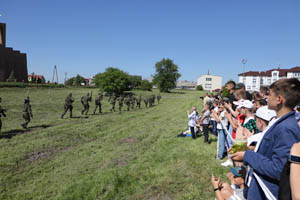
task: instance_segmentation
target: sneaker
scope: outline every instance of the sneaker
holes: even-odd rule
[[[233,166],[232,160],[231,162],[229,159],[225,162],[220,164],[225,167]]]

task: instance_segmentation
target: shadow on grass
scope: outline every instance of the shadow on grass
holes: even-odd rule
[[[50,127],[53,125],[41,125],[37,126],[33,126],[29,127],[26,129],[18,129],[12,130],[5,132],[1,133],[0,135],[0,139],[10,139],[14,137],[15,136],[30,132],[41,129],[45,129]]]

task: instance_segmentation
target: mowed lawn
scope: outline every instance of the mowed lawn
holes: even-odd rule
[[[214,199],[214,193],[210,181],[212,173],[223,178],[230,169],[220,167],[220,162],[215,160],[216,148],[216,137],[209,137],[213,140],[211,144],[203,144],[203,136],[194,141],[190,138],[179,138],[175,137],[187,126],[186,110],[195,104],[200,111],[202,107],[201,92],[193,91],[173,91],[173,93],[162,93],[162,103],[151,108],[146,108],[142,103],[142,110],[125,111],[121,114],[109,112],[110,107],[106,97],[103,103],[103,115],[90,115],[87,118],[81,117],[82,106],[80,102],[80,97],[88,92],[93,91],[93,98],[96,94],[98,89],[70,88],[59,89],[15,88],[1,88],[0,95],[3,99],[2,106],[8,109],[7,118],[2,117],[3,127],[0,136],[0,199],[24,200],[29,199],[55,199],[59,200],[68,199],[147,199],[151,200],[162,199]],[[22,109],[24,98],[29,94],[32,100],[33,119],[29,126],[29,130],[25,131],[21,128],[22,118]],[[70,119],[68,113],[63,120],[60,117],[63,111],[64,98],[71,91],[75,99],[73,115],[77,118]],[[158,91],[149,92],[133,91],[134,93],[149,96],[153,93],[158,94]],[[90,110],[91,114],[94,108],[94,98]]]

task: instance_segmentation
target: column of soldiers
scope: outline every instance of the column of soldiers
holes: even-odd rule
[[[118,97],[114,94],[109,97],[108,101],[110,102],[111,106],[110,112],[115,112],[115,107],[116,101],[118,101],[119,109],[119,113],[121,113],[124,103],[127,107],[127,111],[137,109],[141,109],[142,100],[144,100],[145,107],[152,107],[155,103],[156,98],[159,104],[161,98],[160,94],[155,98],[155,95],[152,95],[143,99],[141,95],[135,97],[132,95],[126,95],[128,96],[121,95]],[[23,109],[23,113],[22,117],[24,118],[25,122],[21,124],[23,128],[27,129],[28,125],[33,117],[32,110],[29,96],[24,100]],[[65,99],[64,107],[64,111],[61,117],[63,119],[68,110],[71,118],[73,117],[72,113],[73,109],[74,98],[72,97],[72,93],[69,93]],[[84,109],[80,112],[87,117],[90,106],[89,104],[92,100],[92,92],[80,98]],[[99,113],[102,113],[102,105],[103,95],[100,91],[95,98],[95,108],[93,114],[96,114],[97,109],[99,108]],[[1,117],[6,117],[7,110],[1,106],[2,98],[0,98],[0,131],[1,133],[2,123]]]

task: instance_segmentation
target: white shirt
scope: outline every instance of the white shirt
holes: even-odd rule
[[[188,117],[189,121],[188,124],[188,126],[193,127],[197,126],[196,125],[197,116],[196,111],[193,111]]]
[[[215,107],[214,110],[217,114],[218,111],[218,107]],[[211,121],[215,121],[216,120],[212,117],[211,116]]]
[[[223,111],[221,112],[219,117],[221,122],[217,123],[217,129],[226,129],[226,127],[224,127],[223,128],[222,123],[225,125],[229,124],[228,123],[228,120],[225,116],[225,112],[227,111]]]

